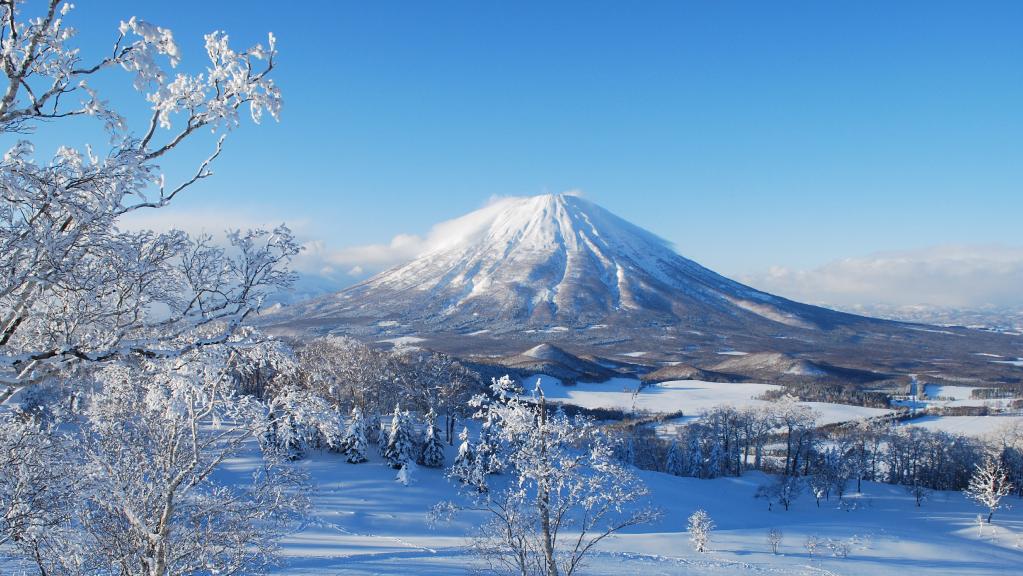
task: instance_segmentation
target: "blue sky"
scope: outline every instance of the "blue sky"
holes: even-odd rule
[[[939,245],[1020,247],[1023,206],[1023,2],[710,2],[281,2],[230,1],[126,2],[79,2],[73,18],[86,49],[99,50],[113,38],[119,19],[134,15],[174,30],[187,67],[202,64],[202,32],[224,28],[238,45],[261,41],[268,30],[277,34],[281,55],[277,78],[286,99],[281,123],[238,129],[211,180],[180,203],[178,212],[216,214],[216,223],[287,219],[331,250],[356,245],[385,243],[398,234],[425,234],[432,224],[478,208],[494,195],[523,195],[579,188],[591,200],[675,243],[681,253],[722,272],[738,276],[758,274],[772,266],[809,271],[838,259],[886,251],[916,251]]]

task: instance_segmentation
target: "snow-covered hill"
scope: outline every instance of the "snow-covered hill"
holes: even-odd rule
[[[605,576],[629,573],[660,575],[821,575],[880,576],[902,570],[923,576],[988,576],[1016,573],[1023,557],[1020,546],[1023,517],[1018,506],[997,513],[995,523],[979,533],[974,521],[980,509],[958,492],[937,492],[918,509],[903,487],[863,482],[863,494],[850,490],[842,503],[834,496],[817,507],[811,494],[803,494],[788,512],[755,497],[759,485],[771,483],[772,478],[758,472],[709,480],[675,477],[660,472],[638,472],[650,490],[650,501],[665,513],[657,523],[632,528],[604,542],[591,556],[584,573]],[[351,575],[459,575],[485,566],[466,549],[467,538],[473,536],[486,517],[470,513],[449,524],[431,524],[428,511],[440,500],[455,497],[454,486],[437,470],[418,468],[415,484],[405,487],[394,480],[394,472],[374,457],[366,464],[351,465],[335,454],[321,454],[300,463],[314,477],[313,518],[303,529],[287,538],[280,548],[286,562],[274,573],[292,575],[346,574]],[[707,554],[694,552],[685,531],[685,517],[702,507],[717,524]],[[772,554],[766,533],[773,528],[784,534],[778,554]],[[814,556],[807,553],[806,542],[813,537],[821,543]],[[837,556],[835,545],[848,547],[848,557]],[[239,475],[248,469],[240,462]]]

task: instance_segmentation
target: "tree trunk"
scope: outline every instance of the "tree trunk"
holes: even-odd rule
[[[547,569],[547,576],[558,576],[558,570],[554,553],[554,545],[551,528],[550,509],[550,494],[544,478],[538,484],[538,493],[537,497],[538,507],[541,519],[542,543]],[[539,414],[541,434],[547,434],[545,429],[547,417],[545,399],[541,390],[539,401]],[[546,443],[547,439],[544,435],[541,440],[541,456],[546,462]]]

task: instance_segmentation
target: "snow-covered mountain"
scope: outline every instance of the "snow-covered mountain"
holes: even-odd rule
[[[306,308],[309,312],[354,315],[454,329],[479,328],[586,328],[618,319],[658,324],[675,324],[690,318],[717,315],[744,322],[754,317],[776,323],[807,328],[829,319],[820,317],[820,309],[814,310],[731,281],[679,255],[663,240],[578,196],[552,195],[505,199],[452,222],[452,228],[460,232],[449,242],[416,259]]]
[[[722,360],[711,356],[725,350],[776,352],[860,368],[885,369],[924,357],[959,355],[961,345],[976,340],[974,352],[1004,353],[1020,344],[1006,337],[954,329],[931,330],[925,327],[863,317],[791,301],[730,280],[678,254],[666,241],[578,196],[555,194],[502,200],[445,224],[450,236],[414,260],[340,292],[286,308],[262,319],[276,332],[296,334],[342,332],[380,341],[414,335],[445,351],[503,356],[520,353],[541,342],[555,342],[574,351],[646,362],[703,359],[695,364],[703,369]],[[850,345],[858,351],[851,356],[871,355],[870,363],[848,358]]]

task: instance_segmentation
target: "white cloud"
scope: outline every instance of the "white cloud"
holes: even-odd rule
[[[1023,304],[1023,247],[995,246],[939,246],[915,250],[880,253],[862,257],[841,259],[812,270],[800,270],[783,267],[772,267],[766,272],[744,276],[740,280],[759,289],[801,301],[847,307],[878,304],[900,306],[921,304],[945,307],[976,308],[986,306],[1018,306]]]
[[[496,216],[512,198],[504,197],[492,197],[481,209],[460,217],[434,225],[425,236],[413,234],[398,234],[386,243],[362,245],[339,248],[331,248],[321,241],[316,240],[305,243],[303,252],[296,263],[296,270],[307,272],[315,272],[333,279],[340,283],[349,283],[354,279],[363,278],[414,259],[426,253],[471,241],[486,230]]]
[[[309,227],[309,222],[304,219],[272,219],[254,212],[241,211],[235,208],[227,209],[216,207],[197,209],[170,206],[158,209],[137,210],[122,216],[119,221],[120,227],[131,230],[141,230],[145,229],[163,232],[173,229],[181,230],[191,235],[208,234],[216,238],[223,238],[227,229],[239,229],[243,230],[253,228],[272,229],[284,223],[300,237]]]

